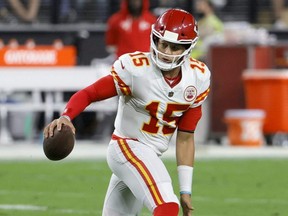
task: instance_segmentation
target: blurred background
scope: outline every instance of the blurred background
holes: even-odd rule
[[[211,94],[203,106],[203,115],[196,132],[196,142],[207,144],[258,145],[271,145],[288,146],[288,73],[286,69],[288,65],[288,1],[283,0],[155,0],[150,2],[148,10],[156,17],[169,8],[174,7],[185,9],[193,14],[198,19],[200,40],[191,55],[207,64],[212,73],[211,84]],[[42,128],[64,110],[65,103],[74,92],[110,72],[110,65],[115,59],[115,53],[108,48],[106,36],[110,17],[121,9],[121,0],[0,0],[0,145],[25,141],[33,143],[42,142]],[[95,142],[110,140],[117,103],[117,98],[93,105],[74,120],[78,140],[95,140]]]

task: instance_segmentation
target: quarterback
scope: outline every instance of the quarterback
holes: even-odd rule
[[[201,106],[208,95],[210,90],[210,71],[204,63],[190,57],[190,53],[197,42],[198,36],[197,22],[191,14],[181,9],[169,9],[160,16],[152,27],[151,38],[151,51],[146,53],[140,52],[128,53],[121,56],[114,63],[111,68],[111,74],[100,79],[89,86],[77,92],[70,98],[64,111],[59,118],[54,120],[44,128],[44,137],[53,136],[53,131],[56,126],[60,131],[63,124],[70,126],[75,134],[75,128],[71,121],[85,109],[90,103],[106,99],[111,97],[118,96],[119,100],[115,126],[107,152],[107,162],[113,173],[106,194],[102,216],[135,216],[140,212],[142,207],[146,206],[154,216],[177,216],[181,207],[184,216],[191,216],[193,210],[191,197],[192,193],[192,182],[195,150],[194,139],[194,132],[197,124],[202,115]],[[169,143],[174,133],[176,133],[176,156],[179,185],[179,200],[173,189],[171,179],[165,166],[160,157],[168,148]]]

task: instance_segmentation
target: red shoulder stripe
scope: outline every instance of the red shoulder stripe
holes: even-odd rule
[[[112,67],[112,69],[111,73],[114,79],[118,84],[119,87],[121,91],[124,95],[131,95],[131,90],[129,86],[125,84],[126,83],[122,80],[114,69],[114,67]]]

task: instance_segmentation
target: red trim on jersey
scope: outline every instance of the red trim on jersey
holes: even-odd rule
[[[120,148],[123,154],[129,163],[131,163],[137,170],[142,177],[146,184],[147,188],[148,188],[153,199],[156,205],[157,206],[162,204],[165,203],[154,179],[149,170],[143,162],[143,161],[138,158],[133,152],[125,139],[118,139],[117,141]]]
[[[115,140],[123,139],[126,140],[131,140],[138,141],[138,139],[132,138],[123,138],[118,136],[114,134],[112,134],[112,139]]]
[[[210,86],[209,88],[198,96],[194,102],[194,103],[198,103],[203,100],[207,97],[210,91]]]
[[[199,107],[189,109],[185,112],[184,113],[182,117],[180,118],[178,127],[180,131],[194,132],[196,128],[197,124],[200,119],[202,115],[202,113],[201,106],[197,106]]]
[[[125,84],[125,82],[119,77],[117,73],[114,69],[114,68],[113,66],[111,73],[113,77],[116,81],[117,82],[119,87],[121,91],[124,95],[131,95],[131,90],[129,86]]]
[[[62,114],[63,115],[69,116],[71,120],[75,118],[77,116],[89,105],[93,102],[94,102],[106,99],[113,97],[117,95],[117,93],[114,81],[112,75],[108,75],[98,80],[89,86],[77,92],[72,96],[68,102],[64,111]]]
[[[163,75],[165,80],[168,85],[172,88],[178,84],[181,80],[182,76],[182,72],[180,71],[176,77],[170,78],[166,77]]]

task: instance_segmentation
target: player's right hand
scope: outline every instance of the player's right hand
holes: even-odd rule
[[[48,136],[52,137],[54,134],[54,128],[57,127],[57,130],[61,130],[63,124],[64,124],[70,127],[71,128],[73,133],[75,134],[76,129],[75,128],[72,122],[68,119],[64,117],[60,117],[60,118],[54,120],[45,127],[43,133],[45,138],[50,137]]]

